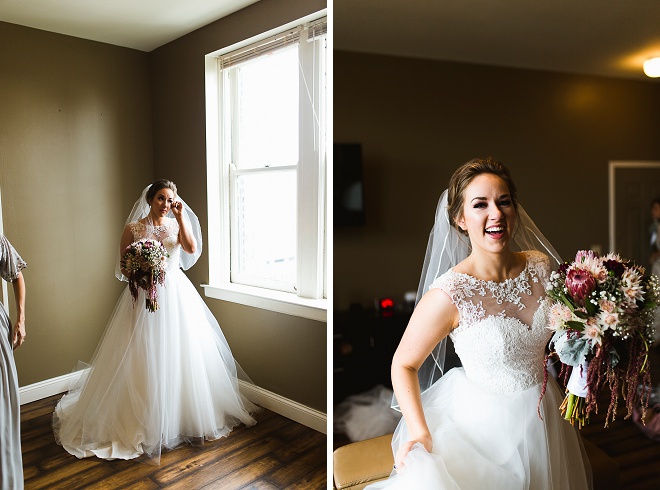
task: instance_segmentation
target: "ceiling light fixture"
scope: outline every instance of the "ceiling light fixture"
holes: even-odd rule
[[[651,58],[647,60],[643,63],[643,68],[644,72],[647,76],[652,78],[656,78],[660,77],[660,56],[655,58]]]

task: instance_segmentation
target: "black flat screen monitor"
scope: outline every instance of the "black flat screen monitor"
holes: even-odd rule
[[[334,226],[348,226],[365,225],[365,219],[362,160],[361,145],[353,143],[334,143],[333,148],[333,216]]]

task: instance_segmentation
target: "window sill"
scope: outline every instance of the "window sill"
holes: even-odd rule
[[[276,312],[323,322],[327,322],[327,299],[312,299],[299,297],[294,294],[254,287],[231,284],[223,284],[215,286],[202,284],[206,296],[212,298],[264,309]]]

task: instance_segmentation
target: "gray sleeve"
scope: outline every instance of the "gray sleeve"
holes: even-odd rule
[[[7,281],[12,282],[17,278],[22,269],[24,269],[27,265],[6,238],[6,237],[0,234],[0,276]]]

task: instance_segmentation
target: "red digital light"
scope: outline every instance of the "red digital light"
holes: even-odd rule
[[[381,310],[388,310],[393,308],[394,306],[394,302],[392,298],[383,298],[381,299],[380,300],[380,306]]]

